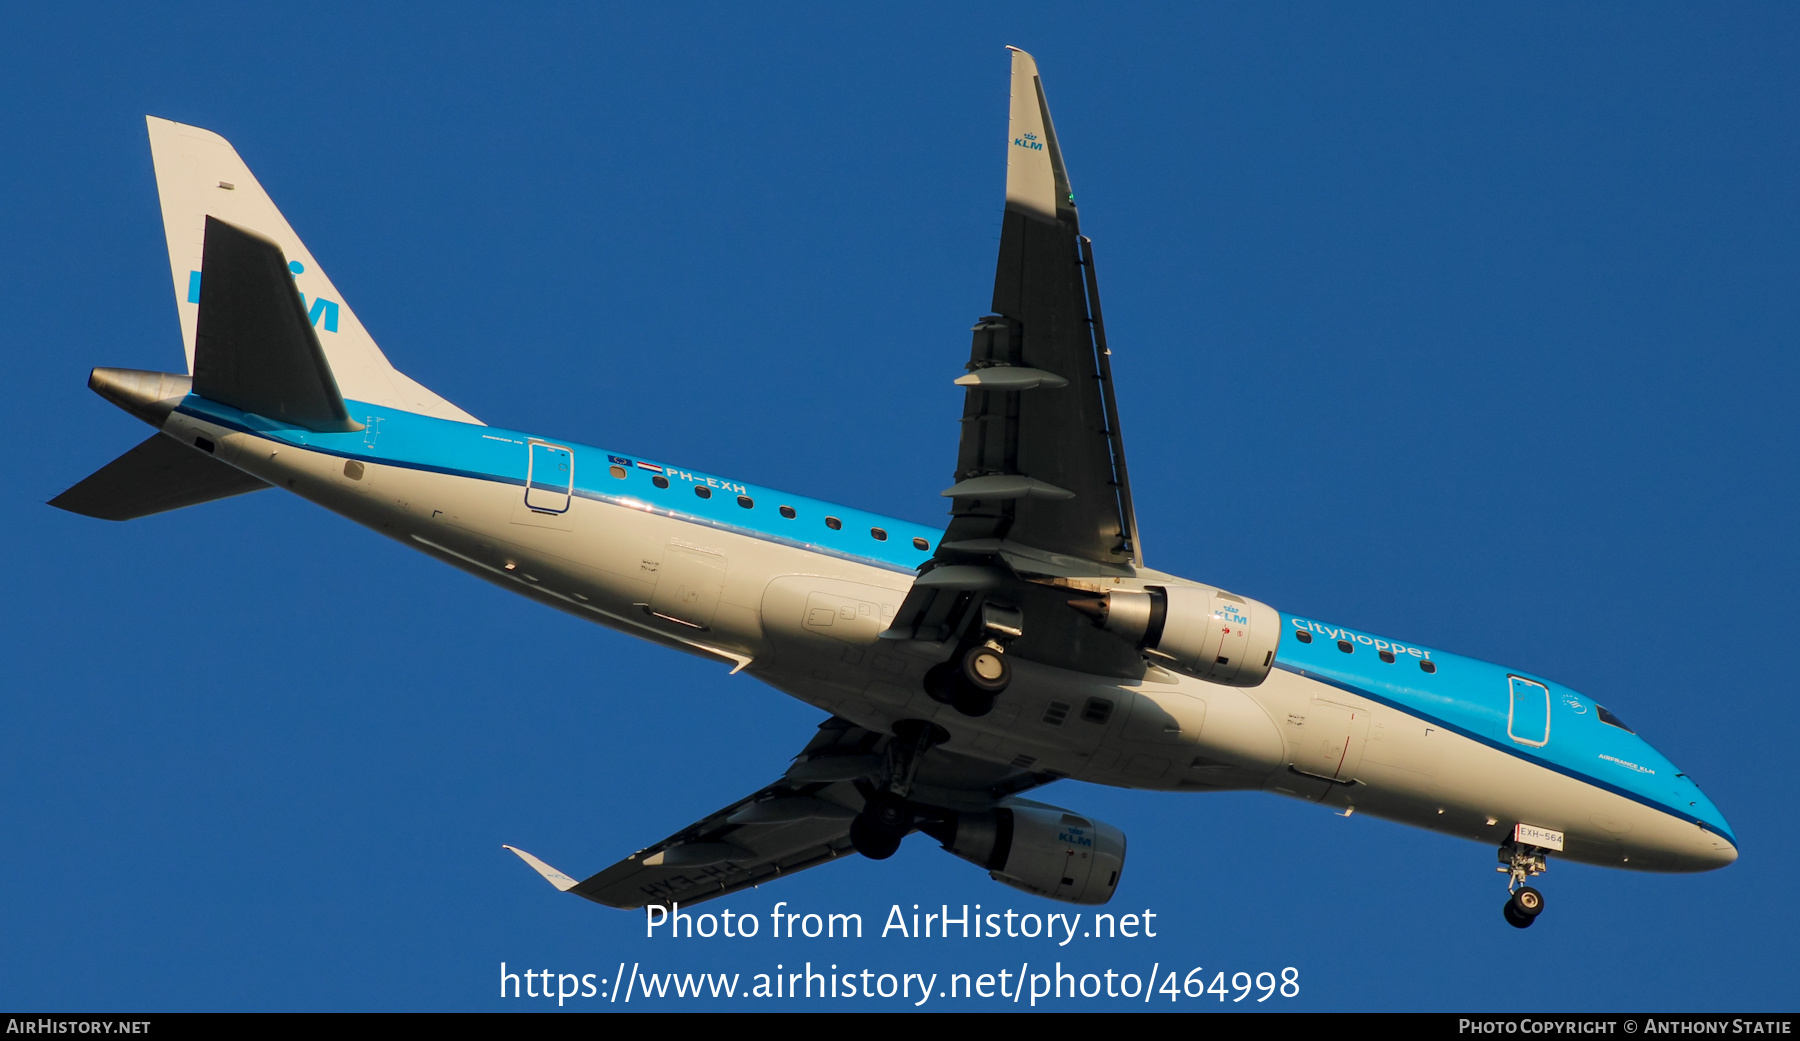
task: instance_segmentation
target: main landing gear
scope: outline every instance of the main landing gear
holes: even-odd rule
[[[1012,671],[1005,654],[1006,643],[1022,635],[1022,614],[1017,608],[990,600],[981,605],[979,642],[966,644],[949,660],[931,668],[924,676],[924,686],[932,699],[949,704],[963,714],[972,717],[984,716],[992,710],[996,698],[1010,684]]]
[[[930,749],[948,739],[947,731],[924,720],[908,719],[894,724],[894,738],[887,746],[889,783],[884,791],[865,783],[860,785],[865,801],[863,809],[851,822],[849,836],[853,846],[862,855],[875,860],[887,859],[897,851],[903,839],[913,830],[917,814],[908,797],[921,761]]]
[[[925,673],[924,682],[927,691],[933,699],[950,705],[966,716],[975,717],[986,716],[992,709],[996,698],[1010,683],[1012,670],[1002,650],[983,643],[969,648],[949,661],[934,666]]]
[[[888,859],[896,852],[905,836],[911,832],[915,814],[906,799],[887,792],[878,792],[867,798],[862,812],[851,821],[849,837],[855,849],[864,856],[876,860]]]
[[[1529,928],[1544,908],[1544,896],[1535,888],[1525,884],[1528,878],[1547,871],[1545,852],[1537,847],[1510,841],[1499,847],[1498,858],[1502,866],[1495,870],[1508,875],[1509,897],[1503,908],[1503,915],[1509,924],[1520,929]]]

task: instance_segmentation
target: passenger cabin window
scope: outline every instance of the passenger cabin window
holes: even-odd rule
[[[796,511],[792,506],[783,505],[779,507],[779,512],[781,516],[787,519],[794,519],[797,515]]]
[[[661,475],[653,475],[652,482],[654,486],[660,489],[666,489],[670,486],[667,478]]]
[[[703,499],[710,499],[712,495],[710,487],[703,485],[696,485],[694,490],[696,495]]]
[[[888,533],[883,529],[873,526],[870,530],[871,536],[878,541],[886,541],[888,537]]]
[[[1436,663],[1429,660],[1422,660],[1420,663],[1421,670],[1429,674],[1434,674],[1437,670]]]
[[[1310,644],[1313,639],[1311,632],[1303,630],[1296,630],[1294,634],[1295,638],[1300,642],[1304,644]]]
[[[1396,660],[1395,656],[1391,651],[1383,650],[1378,653],[1379,658],[1386,663],[1394,663]]]
[[[1339,640],[1337,644],[1338,649],[1344,653],[1352,653],[1354,649],[1354,645],[1347,641]]]
[[[609,467],[609,472],[614,478],[621,479],[626,479],[627,473],[623,467],[615,464]]]
[[[914,548],[920,551],[925,551],[930,549],[930,544],[925,538],[915,537],[911,540]]]
[[[1623,730],[1634,735],[1635,731],[1617,716],[1605,708],[1596,704],[1596,708],[1599,719],[1604,723]]]
[[[833,530],[840,530],[842,527],[842,521],[838,518],[828,515],[825,519],[826,526]]]
[[[739,506],[746,509],[750,509],[754,507],[754,502],[752,498],[748,496],[741,495],[737,497],[737,502]]]

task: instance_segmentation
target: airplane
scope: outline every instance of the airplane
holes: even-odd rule
[[[854,854],[881,861],[917,831],[1006,885],[1053,900],[1098,906],[1112,898],[1124,868],[1127,838],[1112,824],[1024,796],[1061,778],[1160,792],[1263,791],[1494,845],[1506,882],[1505,921],[1525,929],[1545,907],[1534,880],[1553,859],[1641,871],[1694,872],[1726,866],[1739,854],[1733,830],[1693,780],[1595,700],[1538,675],[1323,621],[1146,566],[1129,480],[1095,268],[1034,58],[1012,47],[1004,214],[991,307],[972,324],[969,360],[949,381],[963,391],[960,441],[942,529],[682,467],[661,458],[487,425],[395,369],[227,140],[206,130],[147,116],[188,373],[94,368],[88,386],[156,432],[49,503],[80,515],[121,521],[277,486],[501,588],[594,623],[730,666],[829,714],[774,781],[582,880],[507,846],[556,888],[614,908],[698,903]]]

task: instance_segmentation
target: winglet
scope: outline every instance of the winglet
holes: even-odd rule
[[[579,881],[551,866],[524,850],[508,845],[503,844],[503,848],[511,851],[531,867],[560,892],[566,892],[578,885]]]
[[[1035,60],[1029,53],[1011,46],[1011,99],[1009,115],[1006,207],[1049,222],[1059,220],[1059,209],[1072,209],[1072,195],[1056,141]]]

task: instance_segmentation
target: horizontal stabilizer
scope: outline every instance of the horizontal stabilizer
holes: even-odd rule
[[[49,502],[62,510],[101,519],[123,521],[267,488],[268,484],[159,432]]]
[[[280,247],[268,239],[210,216],[206,218],[192,392],[206,399],[314,431],[353,431],[362,427],[351,419]]]

